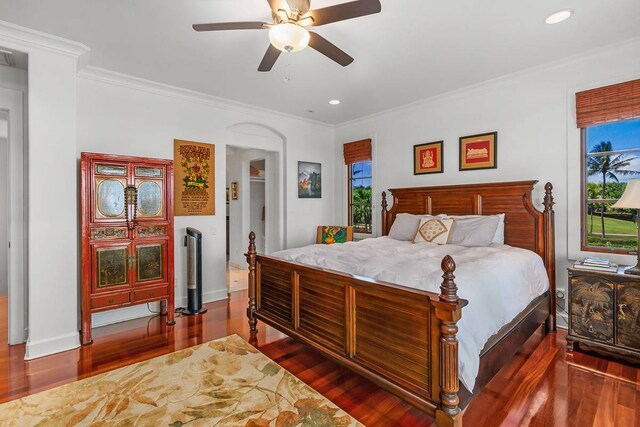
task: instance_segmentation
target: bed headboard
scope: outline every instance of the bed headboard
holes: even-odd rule
[[[555,288],[555,256],[553,196],[551,183],[545,184],[544,211],[540,211],[533,206],[531,199],[533,187],[538,181],[504,182],[423,187],[401,188],[389,190],[393,198],[393,206],[387,210],[386,192],[382,194],[382,235],[388,235],[397,213],[463,215],[472,214],[485,215],[505,213],[505,243],[512,246],[528,249],[538,253],[544,261],[554,290]]]

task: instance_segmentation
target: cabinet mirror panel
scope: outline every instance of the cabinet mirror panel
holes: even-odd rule
[[[163,201],[163,190],[160,182],[148,180],[150,181],[137,181],[137,203],[138,215],[141,217],[162,217]]]
[[[136,166],[135,169],[135,176],[137,177],[141,177],[162,178],[163,176],[163,172],[162,168],[158,168],[144,167]]]
[[[163,262],[163,249],[162,244],[150,244],[148,245],[140,245],[136,247],[137,271],[137,282],[145,282],[164,279]]]
[[[96,250],[97,276],[97,289],[128,284],[128,267],[127,263],[128,257],[128,246],[116,247],[99,248]]]
[[[99,164],[95,164],[95,173],[99,175],[125,176],[127,175],[127,167],[122,165]]]
[[[125,217],[125,193],[126,179],[104,178],[96,178],[96,210],[95,212],[96,218],[109,219],[119,219]]]

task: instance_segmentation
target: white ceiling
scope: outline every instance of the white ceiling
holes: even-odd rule
[[[382,0],[382,13],[320,27],[314,29],[355,58],[353,65],[343,68],[310,48],[301,52],[282,55],[271,73],[258,73],[256,69],[268,45],[268,33],[264,30],[197,33],[190,28],[193,23],[260,20],[270,22],[270,10],[265,0],[0,0],[0,19],[84,43],[91,48],[91,65],[332,124],[340,123],[617,42],[640,36],[640,1],[636,0]],[[566,22],[550,26],[543,22],[549,14],[563,8],[573,8],[576,14]],[[312,9],[344,2],[339,0],[312,0]],[[335,98],[343,100],[340,106],[329,106],[328,101]]]

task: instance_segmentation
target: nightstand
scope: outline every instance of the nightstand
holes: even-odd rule
[[[567,351],[573,351],[575,344],[583,344],[591,350],[618,356],[636,363],[640,363],[640,276],[625,274],[622,266],[617,273],[604,272],[569,268],[569,331],[567,337]]]

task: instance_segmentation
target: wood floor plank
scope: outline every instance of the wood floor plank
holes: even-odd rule
[[[247,297],[245,292],[231,293],[230,300],[207,304],[208,312],[202,316],[178,317],[175,327],[167,327],[159,316],[139,319],[94,329],[94,344],[89,346],[30,361],[24,361],[24,345],[7,346],[6,303],[0,297],[0,326],[5,325],[0,334],[0,403],[100,373],[236,333],[251,342],[254,346],[366,425],[377,427],[402,426],[433,426],[433,419],[362,377],[324,357],[308,347],[287,337],[260,322],[257,338],[250,341],[245,313]],[[569,354],[565,352],[565,331],[531,338],[517,354],[472,401],[463,414],[463,425],[468,426],[526,426],[537,427],[560,426],[597,426],[640,427],[640,369],[635,366],[577,351]]]

